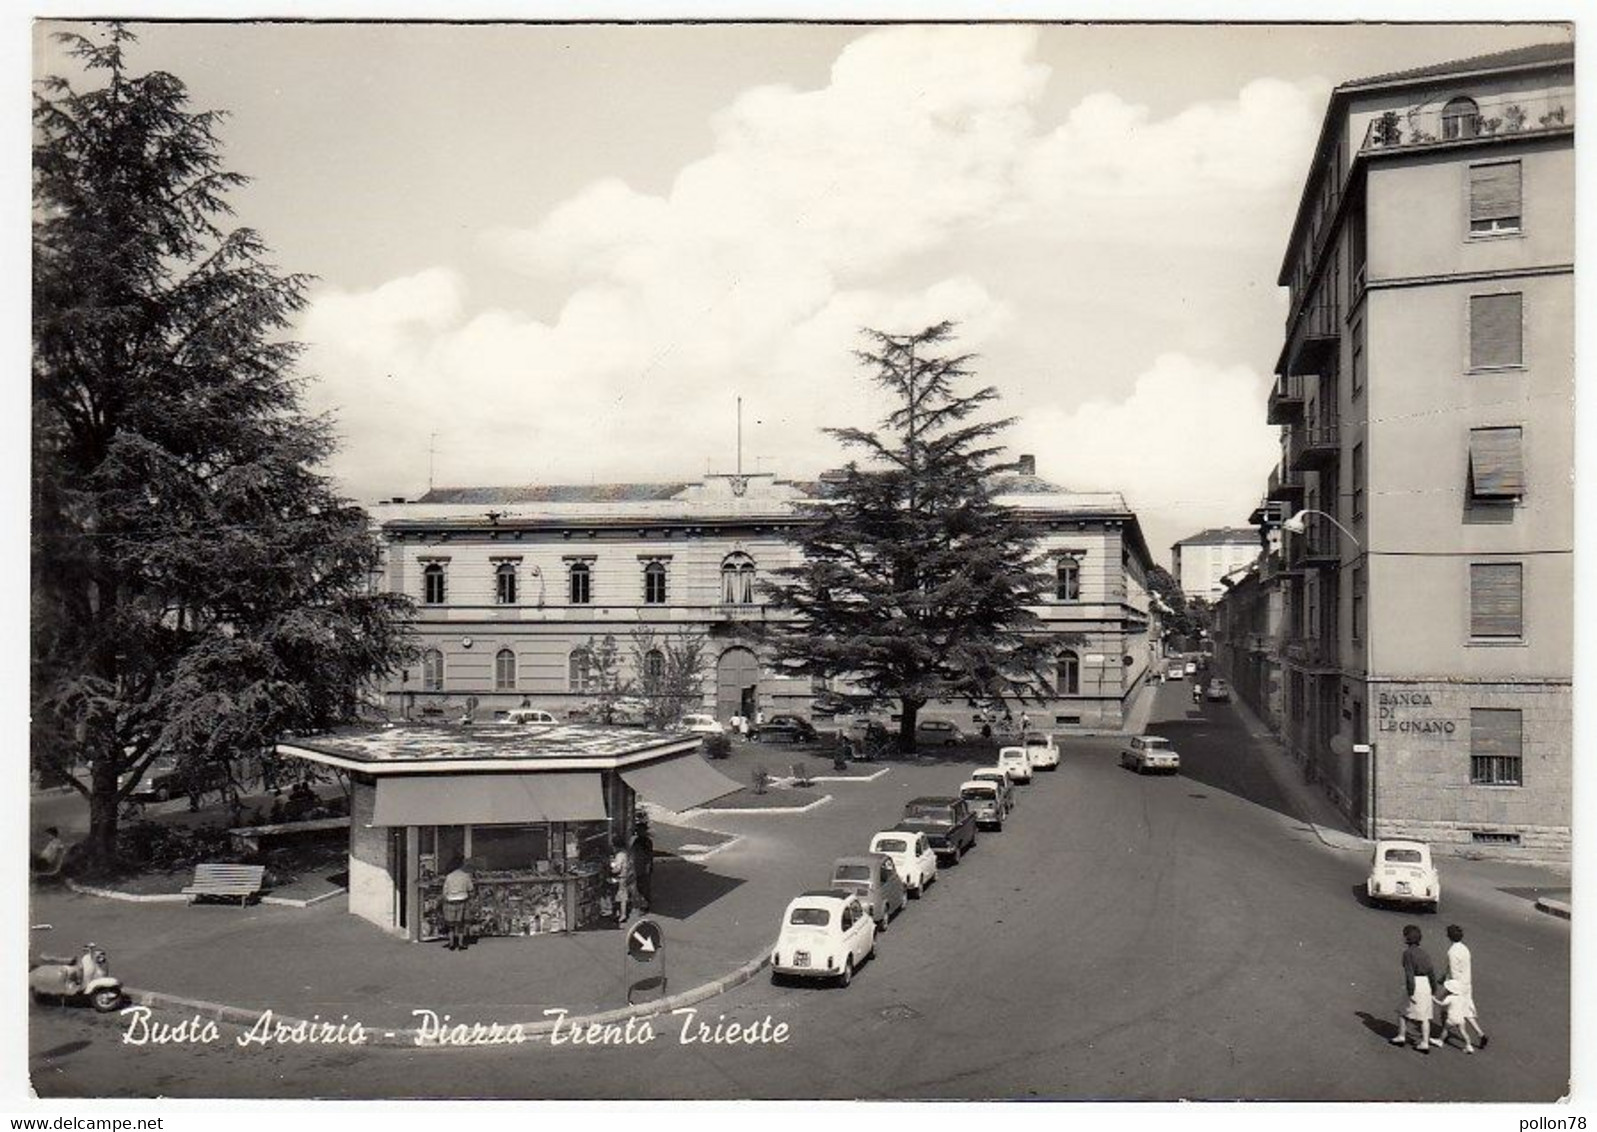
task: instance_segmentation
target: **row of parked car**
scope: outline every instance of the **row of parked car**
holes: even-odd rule
[[[846,987],[860,966],[876,953],[876,938],[912,899],[919,898],[937,878],[939,865],[956,865],[976,843],[978,827],[1000,831],[1017,803],[1016,785],[1030,783],[1034,770],[1057,769],[1060,755],[1052,735],[1031,732],[1020,745],[1001,748],[997,765],[975,770],[954,795],[916,797],[907,802],[898,825],[872,835],[867,853],[835,860],[829,887],[805,891],[788,904],[771,958],[772,982],[793,978],[829,980]]]

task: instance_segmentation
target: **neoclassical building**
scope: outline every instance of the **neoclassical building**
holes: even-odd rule
[[[382,586],[416,600],[423,659],[383,690],[387,708],[397,717],[458,716],[473,700],[478,719],[521,706],[548,709],[561,718],[594,700],[595,644],[613,635],[624,675],[636,677],[640,665],[664,665],[663,641],[674,635],[701,635],[707,644],[702,707],[723,721],[735,713],[808,712],[815,687],[772,670],[748,629],[782,613],[767,607],[757,582],[799,555],[789,535],[805,519],[800,505],[827,497],[828,480],[792,481],[768,474],[707,476],[699,482],[433,489],[415,501],[389,500],[373,509],[384,548]],[[1146,578],[1151,560],[1136,517],[1119,494],[1069,492],[1037,477],[1030,457],[998,486],[998,499],[1032,519],[1055,574],[1051,600],[1038,611],[1049,634],[1060,636],[1055,700],[1029,709],[1034,719],[1058,727],[1117,728],[1128,696],[1146,677],[1158,646]],[[971,704],[929,704],[925,714],[970,722]],[[639,647],[651,632],[656,649]]]

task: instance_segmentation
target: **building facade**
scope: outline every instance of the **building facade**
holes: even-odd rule
[[[1308,775],[1371,834],[1413,836],[1459,851],[1543,859],[1562,859],[1569,846],[1573,565],[1574,88],[1571,46],[1530,48],[1344,84],[1332,94],[1279,278],[1291,298],[1267,419],[1281,426],[1282,459],[1266,494],[1289,512],[1304,512],[1304,533],[1283,533],[1285,738]]]
[[[621,675],[635,680],[649,664],[660,664],[668,637],[702,638],[707,646],[701,709],[724,721],[735,714],[808,713],[817,687],[779,672],[750,630],[781,614],[767,606],[758,582],[800,554],[789,536],[804,519],[803,506],[826,497],[827,481],[798,482],[763,473],[675,483],[433,490],[414,502],[390,501],[374,508],[384,549],[383,586],[416,599],[422,660],[383,690],[387,710],[400,718],[457,717],[470,707],[482,718],[517,707],[546,708],[563,720],[594,701],[597,653],[607,635],[616,641]],[[1117,493],[1070,493],[1024,471],[999,483],[996,498],[1029,518],[1053,573],[1052,599],[1037,610],[1047,634],[1058,637],[1054,700],[1026,707],[1036,721],[1059,727],[1117,727],[1123,719],[1126,700],[1146,677],[1158,653],[1146,577],[1152,563],[1136,517]],[[922,715],[971,722],[973,704],[928,704]]]
[[[1275,735],[1281,735],[1284,715],[1284,691],[1282,675],[1282,650],[1285,643],[1285,602],[1283,562],[1278,548],[1272,548],[1239,573],[1232,575],[1224,596],[1214,604],[1210,633],[1214,644],[1215,663],[1226,673],[1235,694]]]
[[[1212,604],[1226,593],[1223,579],[1249,566],[1260,553],[1259,532],[1254,528],[1210,528],[1173,544],[1171,553],[1172,573],[1186,598],[1200,598]]]

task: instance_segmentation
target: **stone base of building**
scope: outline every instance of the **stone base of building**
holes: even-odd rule
[[[1572,849],[1571,829],[1566,826],[1483,826],[1478,823],[1397,818],[1377,821],[1377,837],[1382,838],[1409,839],[1428,842],[1434,854],[1476,859],[1565,866],[1570,864]]]

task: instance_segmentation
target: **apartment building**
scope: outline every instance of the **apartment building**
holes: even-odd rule
[[[1308,775],[1371,834],[1414,836],[1461,851],[1555,860],[1569,847],[1573,572],[1574,82],[1571,45],[1533,47],[1344,83],[1331,96],[1279,276],[1291,302],[1267,418],[1281,427],[1282,457],[1266,497],[1303,518],[1304,532],[1282,534],[1284,735]]]
[[[750,630],[781,613],[768,608],[757,582],[771,571],[796,562],[799,551],[789,536],[804,520],[804,506],[827,497],[828,480],[794,481],[766,473],[667,483],[436,489],[414,501],[392,500],[373,509],[385,550],[382,585],[416,599],[422,660],[383,691],[387,707],[396,717],[458,716],[470,702],[481,719],[519,706],[549,709],[562,718],[594,700],[595,649],[607,635],[616,638],[622,675],[638,681],[644,666],[665,664],[664,641],[672,635],[701,636],[708,647],[702,708],[723,721],[735,714],[808,712],[816,687],[781,674]],[[1019,472],[996,484],[996,499],[1030,519],[1053,574],[1052,598],[1038,611],[1047,634],[1059,637],[1053,701],[1027,709],[1038,724],[1103,728],[1121,724],[1127,699],[1145,678],[1156,658],[1158,627],[1146,578],[1152,563],[1136,517],[1118,493],[1072,493],[1036,476],[1034,459],[1024,457]],[[963,702],[929,705],[924,714],[971,722],[971,707]]]
[[[1258,530],[1250,527],[1223,527],[1207,529],[1175,543],[1171,550],[1172,574],[1186,598],[1200,598],[1212,604],[1227,592],[1222,580],[1245,568],[1255,560],[1261,550]]]

